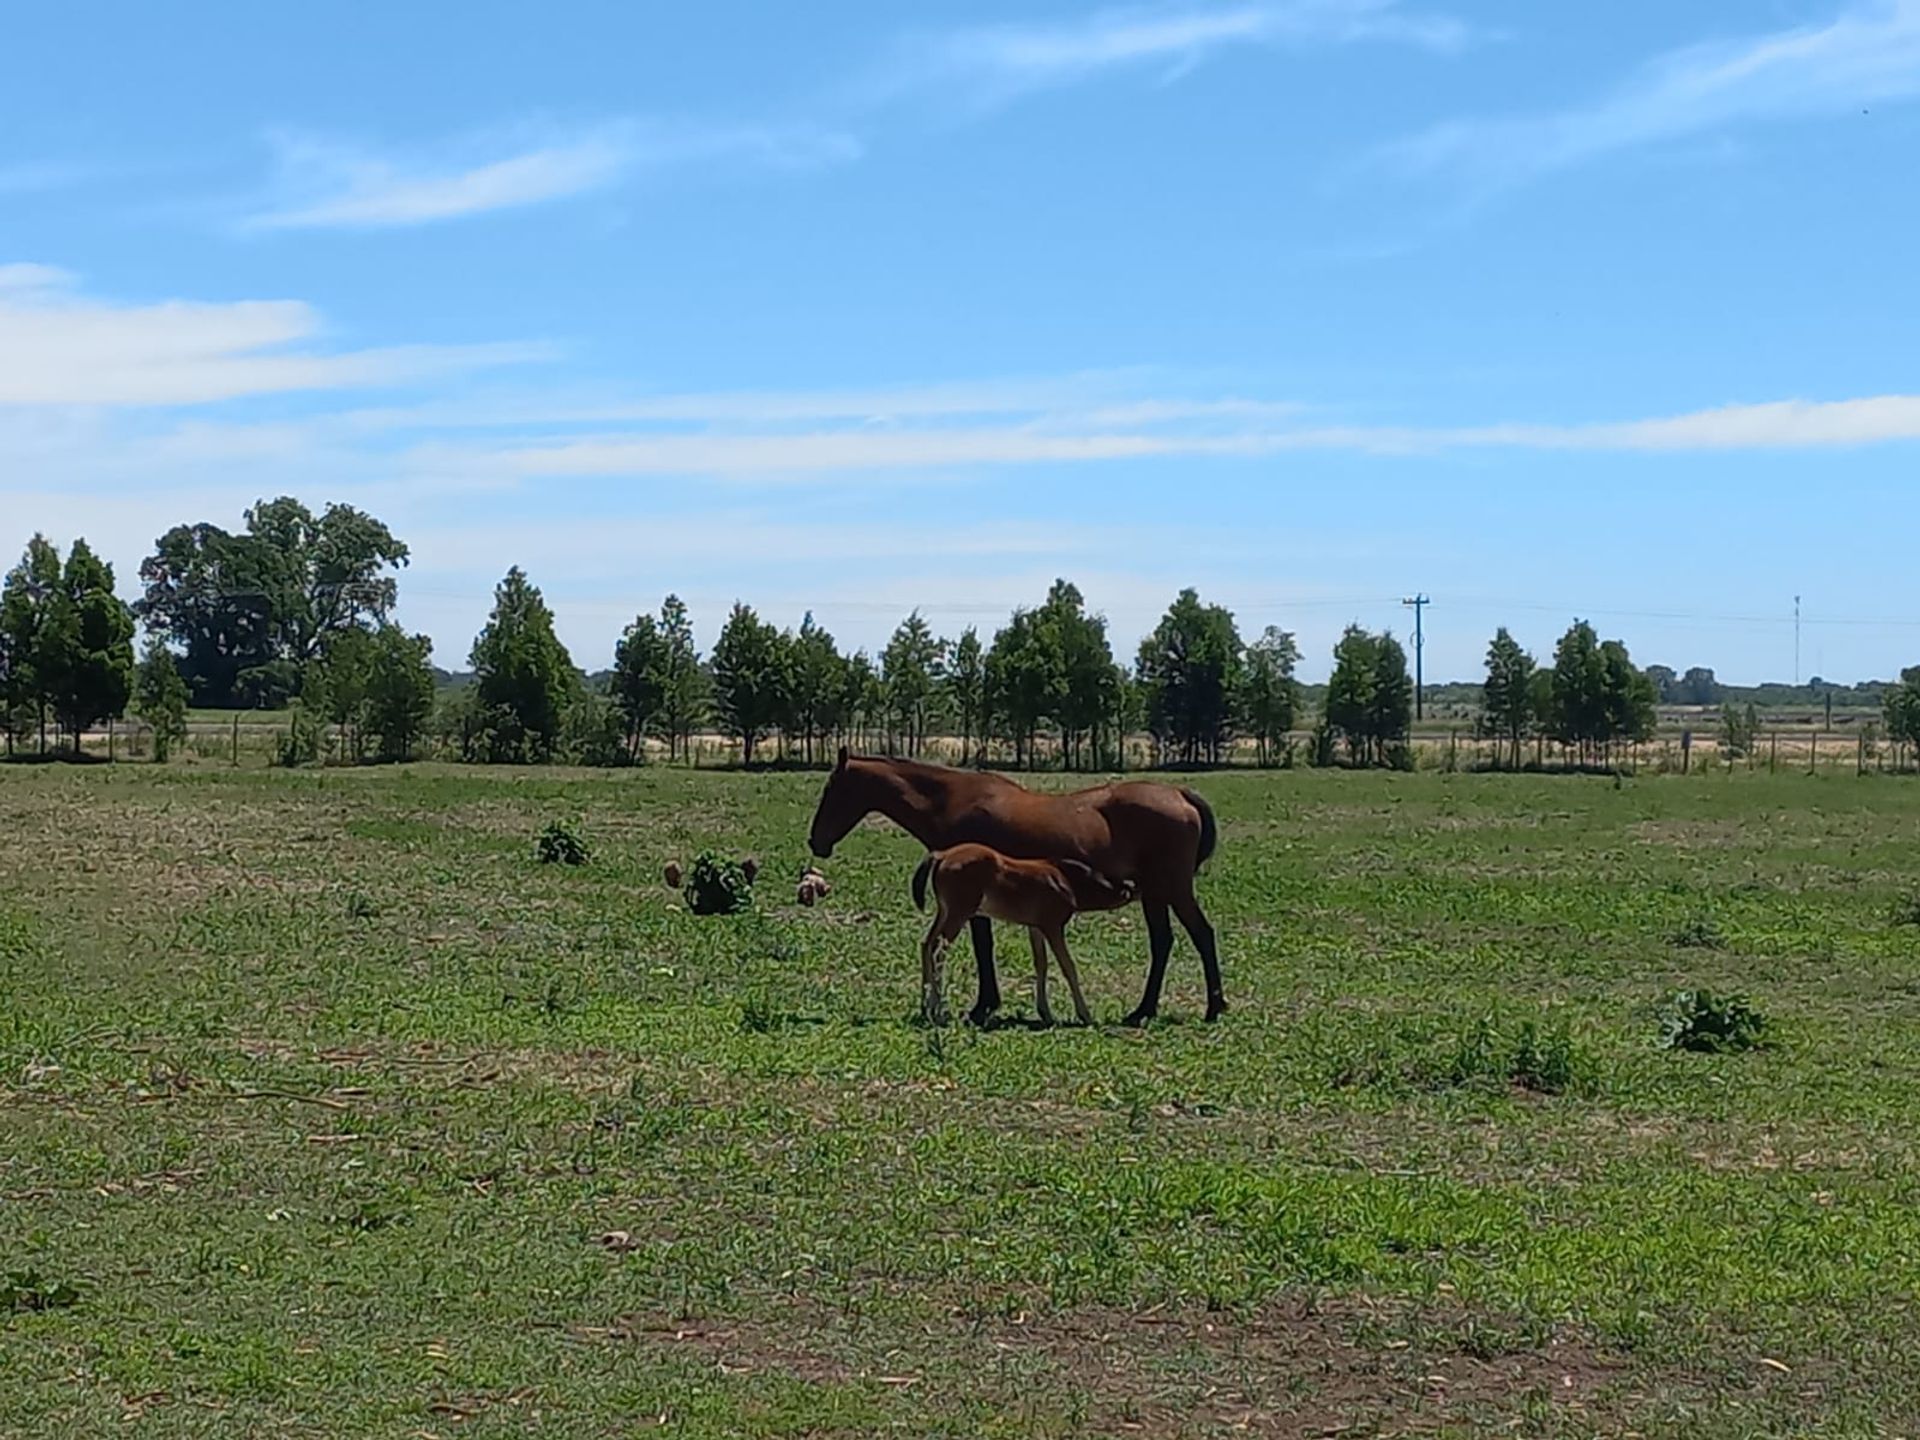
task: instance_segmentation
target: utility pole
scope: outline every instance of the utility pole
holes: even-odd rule
[[[1414,641],[1416,668],[1416,681],[1415,696],[1417,721],[1424,718],[1423,689],[1423,650],[1424,646],[1423,623],[1423,610],[1431,601],[1422,592],[1403,600],[1403,605],[1412,608],[1415,614],[1415,634]]]
[[[1794,598],[1794,687],[1799,688],[1801,676],[1801,597],[1797,594]]]

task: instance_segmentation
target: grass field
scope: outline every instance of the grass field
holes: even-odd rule
[[[1183,940],[1171,968],[1166,1021],[1141,1033],[1113,1024],[1138,998],[1147,948],[1137,912],[1080,921],[1074,945],[1100,1027],[927,1031],[914,1023],[919,924],[906,894],[913,842],[877,824],[857,832],[827,867],[835,892],[812,911],[790,903],[819,776],[641,770],[612,777],[436,768],[300,773],[105,765],[0,769],[0,1425],[4,1435],[828,1435],[1911,1434],[1920,1424],[1920,1115],[1920,784],[1879,778],[1730,775],[1707,781],[1303,773],[1203,776],[1223,837],[1200,891],[1221,934],[1231,1014],[1199,1025],[1199,964]],[[1771,1019],[1769,1048],[1719,1057],[1659,1049],[1657,1003],[1675,985],[1744,988]],[[657,877],[706,843],[767,861],[756,914],[695,919]],[[595,852],[583,869],[536,865],[532,837],[551,819],[574,821]],[[1032,1006],[1024,938],[1003,934],[1003,983],[1015,1021]]]

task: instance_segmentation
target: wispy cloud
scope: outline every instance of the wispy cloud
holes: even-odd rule
[[[1177,77],[1221,51],[1239,47],[1305,48],[1371,43],[1408,45],[1439,52],[1457,51],[1473,38],[1468,25],[1447,15],[1412,11],[1391,0],[1244,0],[1230,4],[1188,4],[1104,9],[1061,22],[975,26],[913,36],[896,47],[874,90],[885,99],[928,91],[954,93],[968,103],[989,108],[1030,92],[1077,83],[1123,69],[1156,71],[1162,80]]]
[[[1813,115],[1849,113],[1876,102],[1910,99],[1920,94],[1920,0],[1877,0],[1846,10],[1828,23],[1683,48],[1655,59],[1613,93],[1589,105],[1554,113],[1447,122],[1390,148],[1387,158],[1413,171],[1446,175],[1476,190],[1493,190],[1617,151],[1691,137],[1748,122]]]
[[[322,328],[319,315],[303,302],[284,300],[195,303],[120,304],[83,295],[66,271],[40,264],[0,265],[0,407],[184,406],[296,391],[379,388],[459,371],[543,358],[545,347],[517,345],[408,346],[333,352],[313,345]]]
[[[805,168],[849,160],[859,153],[858,142],[841,133],[807,127],[718,126],[621,120],[570,132],[536,128],[467,138],[418,153],[387,154],[326,139],[287,133],[271,136],[278,157],[277,199],[247,222],[255,229],[345,228],[366,229],[415,226],[560,200],[601,190],[640,174],[721,161],[775,169]]]

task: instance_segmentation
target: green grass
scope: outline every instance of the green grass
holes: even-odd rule
[[[1138,912],[1078,921],[1074,941],[1098,1028],[920,1028],[911,840],[876,823],[826,864],[834,893],[812,910],[791,903],[818,777],[652,770],[609,776],[435,768],[295,773],[125,766],[0,769],[0,1434],[297,1434],[1046,1435],[1140,1433],[1894,1434],[1919,1425],[1920,929],[1920,784],[1875,778],[1739,775],[1706,781],[1298,773],[1203,776],[1223,837],[1200,891],[1220,932],[1231,1014],[1201,1025],[1199,962],[1181,939],[1161,1025],[1121,1030],[1146,971]],[[1716,1056],[1660,1048],[1661,1004],[1674,989],[1744,992],[1767,1017],[1766,1048]],[[751,914],[697,919],[659,875],[706,847],[763,861]],[[574,826],[593,854],[583,867],[538,864],[534,839],[553,820]],[[1025,937],[1002,932],[1008,1012],[1032,1014]],[[972,999],[965,953],[949,972],[957,1006]]]

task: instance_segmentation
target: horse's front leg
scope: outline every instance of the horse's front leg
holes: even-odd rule
[[[978,986],[976,1001],[969,1015],[970,1021],[977,1026],[984,1026],[1002,1004],[994,962],[992,921],[986,915],[975,915],[971,921],[971,935],[977,970]]]

